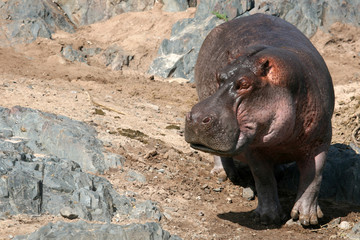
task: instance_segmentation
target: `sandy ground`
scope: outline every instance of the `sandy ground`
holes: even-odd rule
[[[114,152],[126,156],[125,167],[111,169],[103,176],[110,180],[119,193],[135,195],[137,199],[149,199],[157,201],[165,216],[161,221],[162,226],[172,234],[176,234],[185,239],[341,239],[346,232],[336,227],[332,222],[338,217],[353,224],[360,221],[360,207],[337,204],[326,201],[319,202],[325,214],[320,226],[313,228],[304,228],[297,225],[263,226],[253,222],[250,212],[256,208],[257,200],[249,201],[241,197],[242,188],[227,181],[223,182],[209,173],[212,168],[212,156],[191,150],[184,140],[183,135],[185,114],[197,100],[196,92],[193,84],[188,83],[183,79],[152,79],[146,72],[162,40],[170,36],[171,26],[180,19],[194,16],[195,8],[181,13],[163,13],[157,5],[152,11],[138,13],[126,13],[106,21],[81,28],[74,34],[59,32],[53,35],[53,40],[39,39],[30,44],[0,49],[0,81],[1,106],[8,107],[19,105],[57,114],[61,114],[77,120],[83,121],[95,127],[106,148]],[[332,74],[336,93],[336,108],[333,120],[333,143],[350,143],[352,130],[360,123],[360,41],[360,30],[339,24],[335,24],[330,34],[319,32],[311,39],[324,57]],[[87,64],[67,61],[62,58],[60,53],[61,47],[71,43],[74,49],[82,47],[106,47],[116,43],[136,56],[129,66],[120,71],[114,71],[104,67],[100,59],[94,59]],[[13,236],[32,232],[51,221],[57,221],[63,218],[56,216],[33,216],[19,215],[0,220],[0,239],[9,239]],[[147,177],[147,183],[131,183],[124,180],[127,169],[135,169]],[[281,196],[281,201],[285,210],[289,212],[294,200],[292,196]],[[113,223],[120,224],[129,223],[115,216]]]

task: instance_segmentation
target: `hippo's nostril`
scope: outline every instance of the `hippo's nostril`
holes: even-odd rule
[[[203,124],[207,124],[211,122],[212,118],[210,117],[205,117],[202,121]]]

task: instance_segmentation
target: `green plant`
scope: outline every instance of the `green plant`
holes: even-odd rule
[[[213,11],[212,14],[213,14],[218,18],[223,20],[227,22],[228,20],[228,18],[226,14],[221,14],[218,12]]]

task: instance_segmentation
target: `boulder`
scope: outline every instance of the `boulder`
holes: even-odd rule
[[[226,20],[230,20],[241,14],[243,14],[249,10],[253,1],[245,1],[241,2],[240,0],[223,1],[211,0],[202,0],[199,4],[194,18],[181,20],[175,23],[172,28],[171,38],[163,40],[159,49],[157,58],[154,59],[148,71],[151,74],[166,78],[170,77],[190,79],[190,81],[194,81],[194,68],[199,50],[203,41],[207,35],[212,29]],[[219,18],[220,14],[226,16],[226,19]]]
[[[67,60],[72,62],[76,61],[86,63],[88,64],[88,60],[93,57],[100,56],[101,62],[107,67],[109,66],[113,71],[122,70],[123,66],[129,66],[131,60],[133,60],[134,56],[125,52],[122,48],[116,45],[109,46],[108,48],[104,50],[98,47],[94,48],[88,48],[82,47],[79,49],[73,49],[72,45],[68,45],[61,48],[61,55]]]
[[[51,156],[55,156],[59,158],[65,158],[73,161],[80,165],[83,170],[98,173],[102,173],[110,167],[115,167],[123,164],[124,157],[117,155],[115,162],[113,154],[105,152],[102,142],[96,138],[97,133],[93,128],[82,122],[76,121],[64,116],[60,116],[53,114],[47,113],[32,109],[17,106],[10,109],[0,107],[0,137],[12,136],[7,140],[12,141],[18,141],[33,153]],[[7,136],[1,136],[1,132]],[[109,162],[107,158],[112,158]]]
[[[6,46],[21,43],[28,43],[35,40],[37,37],[50,38],[52,33],[59,29],[69,32],[74,32],[76,27],[69,20],[64,13],[58,8],[56,4],[48,0],[25,0],[21,1],[15,0],[10,0],[8,1],[2,1],[0,5],[0,23],[4,29],[4,33],[6,36],[5,40],[0,41],[0,46]]]
[[[184,11],[188,8],[188,4],[187,0],[162,0],[162,1],[164,5],[162,8],[163,11],[170,12],[175,12]]]
[[[0,138],[0,216],[4,217],[8,215],[23,214],[40,215],[38,214],[49,213],[55,215],[67,215],[72,218],[75,216],[83,219],[110,222],[114,215],[123,219],[135,219],[156,221],[160,221],[162,215],[155,203],[151,201],[137,202],[135,198],[118,194],[106,179],[82,171],[80,165],[73,161],[54,157],[40,156],[36,156],[27,145],[27,141],[23,139],[8,139]],[[70,214],[63,214],[67,212]]]
[[[130,239],[157,240],[178,240],[182,239],[175,235],[171,237],[170,233],[162,229],[158,223],[151,222],[143,224],[132,224],[123,226],[114,224],[103,224],[89,223],[84,221],[80,221],[68,223],[61,222],[50,223],[42,227],[36,231],[28,235],[20,236],[16,236],[14,240],[31,240],[46,239],[50,238],[56,240],[70,240],[74,239],[81,240],[98,240],[113,239],[126,240]]]
[[[257,1],[254,9],[250,11],[251,14],[258,13],[264,13],[277,16],[289,22],[294,25],[308,37],[312,37],[319,28],[327,33],[333,23],[338,22],[350,24],[356,26],[360,26],[360,15],[358,9],[360,9],[360,2],[356,0],[342,1],[334,0],[302,1],[266,0]]]

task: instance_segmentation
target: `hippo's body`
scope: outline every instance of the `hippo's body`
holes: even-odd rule
[[[293,219],[299,218],[302,225],[317,224],[322,214],[317,200],[322,178],[322,173],[331,139],[331,118],[334,106],[334,95],[331,77],[323,59],[308,39],[292,25],[276,17],[260,14],[239,18],[225,23],[212,30],[201,47],[195,69],[195,80],[200,102],[194,106],[186,118],[185,138],[193,148],[220,156],[225,170],[230,178],[236,178],[237,171],[234,167],[234,160],[248,164],[253,175],[258,196],[258,206],[255,212],[263,223],[280,222],[283,218],[278,198],[276,182],[273,171],[274,164],[296,161],[300,172],[300,180],[297,198],[291,213]]]

